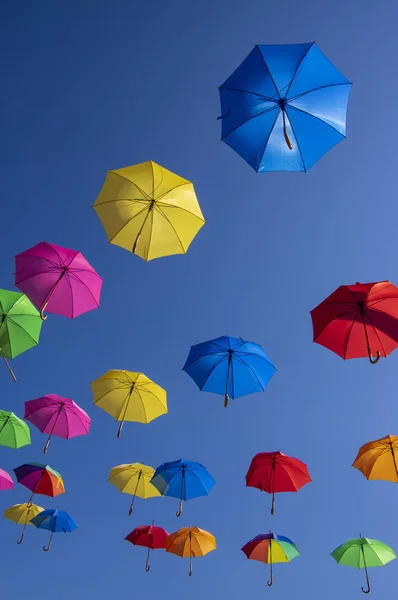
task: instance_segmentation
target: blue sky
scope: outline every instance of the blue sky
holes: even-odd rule
[[[40,496],[39,505],[67,509],[81,527],[71,535],[56,535],[51,553],[41,552],[48,533],[30,529],[22,546],[15,545],[20,529],[4,519],[0,525],[3,598],[41,600],[86,600],[137,595],[141,598],[188,596],[192,599],[268,594],[276,600],[306,596],[307,600],[360,597],[364,574],[335,564],[329,553],[347,539],[361,533],[384,541],[398,550],[395,489],[392,483],[370,482],[350,466],[361,444],[396,431],[396,353],[372,368],[366,360],[345,362],[313,342],[309,311],[340,284],[387,279],[396,282],[396,117],[389,104],[396,96],[396,9],[389,1],[350,3],[240,1],[162,2],[25,0],[5,3],[0,26],[3,89],[0,97],[2,221],[0,287],[13,289],[14,255],[42,240],[80,250],[105,279],[100,309],[72,321],[51,315],[43,326],[40,346],[12,361],[19,380],[15,385],[4,367],[1,372],[1,408],[23,415],[23,402],[49,392],[71,397],[92,415],[91,435],[70,441],[54,439],[46,459],[63,474],[67,493],[54,501]],[[218,87],[257,43],[295,43],[314,41],[353,84],[348,111],[348,137],[305,174],[257,174],[220,140]],[[207,222],[187,254],[147,263],[119,248],[110,246],[92,207],[108,170],[151,159],[193,181]],[[222,397],[201,393],[182,369],[191,344],[227,333],[260,343],[278,369],[265,392],[237,400],[224,410]],[[111,466],[138,461],[153,465],[180,458],[202,462],[218,482],[208,497],[189,501],[180,520],[175,517],[176,502],[169,498],[137,501],[132,518],[127,516],[129,499],[106,482]],[[115,421],[93,405],[89,383],[112,367],[144,372],[168,390],[169,414],[148,425],[126,424],[118,441]],[[136,526],[154,520],[171,532],[189,523],[207,529],[217,537],[218,551],[195,561],[193,578],[187,578],[188,562],[161,552],[154,554],[150,574],[144,572],[145,551],[122,540]],[[278,496],[275,517],[269,515],[269,496],[244,486],[245,474],[254,453],[279,450],[307,462],[313,482],[297,493]],[[256,534],[271,530],[293,539],[302,555],[290,564],[275,566],[273,590],[267,590],[268,567],[247,560],[239,548]],[[33,445],[19,450],[0,448],[0,467],[9,471],[26,461],[43,461],[44,437],[32,428]],[[375,594],[381,598],[394,589],[398,562],[370,572]],[[16,484],[14,491],[0,494],[0,510],[28,498],[28,490]]]

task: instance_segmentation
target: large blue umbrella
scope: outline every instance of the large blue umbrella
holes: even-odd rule
[[[219,88],[222,114],[222,140],[232,148],[258,172],[273,171],[306,171],[329,150],[345,137],[347,105],[351,84],[322,53],[314,42],[288,45],[257,45],[236,70]]]
[[[54,533],[61,532],[66,533],[71,532],[78,528],[77,524],[68,513],[62,510],[54,509],[46,509],[34,517],[30,522],[38,528],[41,529],[45,529],[51,531],[51,534],[47,548],[43,545],[43,550],[47,552],[50,549]]]
[[[216,482],[204,466],[199,463],[180,459],[175,461],[164,463],[157,468],[151,480],[151,482],[163,496],[168,496],[180,499],[180,505],[176,515],[180,516],[182,512],[182,502],[197,497],[207,495]]]
[[[236,398],[264,390],[276,370],[260,345],[238,338],[225,336],[192,346],[186,362],[183,368],[191,377],[201,390],[217,393],[225,396],[224,406],[228,405],[229,398]]]

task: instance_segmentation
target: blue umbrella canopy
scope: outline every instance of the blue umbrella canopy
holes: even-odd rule
[[[220,394],[225,396],[224,406],[228,405],[229,398],[236,398],[256,392],[264,391],[276,369],[269,359],[260,345],[243,339],[229,336],[223,336],[212,340],[192,346],[186,362],[183,368],[192,378],[201,390]]]
[[[78,525],[68,513],[62,510],[54,509],[46,509],[41,512],[30,521],[33,525],[40,529],[45,529],[51,531],[51,534],[48,546],[43,548],[44,551],[48,551],[51,546],[53,535],[55,533],[61,532],[66,533],[71,532],[78,528]]]
[[[176,515],[180,516],[182,512],[182,502],[194,498],[207,495],[216,482],[204,466],[196,462],[179,459],[179,460],[164,463],[157,468],[151,480],[151,482],[163,496],[168,496],[180,499],[180,505]]]
[[[219,88],[222,116],[222,140],[233,149],[258,172],[275,171],[306,171],[329,150],[345,138],[347,105],[351,84],[322,53],[315,43],[285,45],[257,45],[236,70]]]

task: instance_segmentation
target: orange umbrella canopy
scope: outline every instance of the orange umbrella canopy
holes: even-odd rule
[[[169,536],[166,541],[166,552],[174,554],[183,558],[190,557],[190,566],[189,575],[192,576],[192,558],[203,556],[216,549],[216,538],[210,533],[197,527],[183,527]]]
[[[356,458],[352,466],[362,472],[365,477],[369,480],[384,480],[398,483],[398,436],[388,435],[380,439],[373,441],[367,443],[360,448]]]

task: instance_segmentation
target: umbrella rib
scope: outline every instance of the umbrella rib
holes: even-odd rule
[[[146,210],[148,210],[148,205],[146,205],[138,212],[125,223],[122,226],[111,238],[108,243],[112,243],[116,236],[120,234],[124,228],[128,226],[134,219],[140,215]]]
[[[18,323],[13,320],[12,317],[8,319],[12,322],[12,324],[22,330],[27,337],[31,339],[35,346],[36,344],[37,346],[37,341],[28,333],[26,329],[25,329]],[[10,347],[12,346],[11,342],[11,338],[9,335],[9,341]],[[31,315],[34,316],[36,315]]]
[[[263,392],[265,389],[254,371],[248,364],[247,362],[237,355],[234,357],[239,360],[250,370],[257,381],[262,389]]]
[[[168,218],[163,212],[160,208],[155,205],[155,207],[156,209],[169,224],[173,230],[184,253],[186,252],[186,249],[185,249],[181,240],[174,226]]]
[[[340,319],[341,317],[346,315],[353,311],[354,311],[353,319],[355,320],[357,316],[356,313],[359,312],[359,308],[357,311],[354,307],[350,307],[349,309],[342,312],[335,316],[332,320],[328,321],[325,325],[319,332],[316,337],[317,338],[313,337],[315,342],[319,337],[330,324],[332,322],[335,320]],[[334,303],[337,304],[341,304],[338,302]]]
[[[227,360],[227,355],[226,355],[221,358],[221,359],[217,364],[212,367],[205,379],[201,387],[199,386],[201,391],[202,391],[208,380],[216,368],[225,360]]]
[[[149,202],[153,199],[143,190],[137,184],[130,180],[126,177],[120,174],[115,172],[116,171],[111,171],[111,173],[122,179],[126,181],[131,185],[133,185],[141,192],[144,197],[146,197]]]
[[[262,153],[261,152],[261,157],[257,164],[257,169],[259,169],[262,161],[264,157],[265,152],[271,136],[273,132],[281,110],[279,109],[277,112],[276,116],[268,135],[265,141]]]
[[[281,96],[278,87],[277,87],[273,77],[264,57],[260,50],[259,45],[255,45],[258,50],[263,61],[265,67],[268,72],[268,73],[276,91],[278,95],[279,99],[281,99]]]
[[[288,103],[289,104],[302,97],[308,94],[318,90],[325,89],[330,87],[334,87],[346,85],[353,85],[349,82],[341,82],[343,83],[338,83],[325,85],[316,87],[301,93],[293,97],[287,99]]]
[[[157,206],[165,208],[173,208],[186,212],[191,215],[195,217],[199,220],[205,223],[205,219],[202,217],[200,217],[193,212],[184,207],[176,205],[165,203],[167,202],[160,202],[156,201],[156,206]]]
[[[304,167],[304,172],[307,172],[307,170],[303,155],[301,149],[299,141],[297,136],[296,135],[295,130],[287,112],[287,110],[285,110],[286,117],[288,121],[294,135],[300,155],[303,167]]]
[[[200,360],[208,356],[213,355],[220,354],[222,351],[223,357],[226,352],[225,349],[219,352],[207,352],[203,354],[202,354],[193,360],[192,360],[184,365],[184,368],[192,365],[199,360]]]
[[[297,66],[286,92],[285,97],[286,98],[290,90],[291,86],[297,75],[301,67],[309,52],[312,48],[314,46],[315,42],[313,42],[306,51],[301,60]]]
[[[347,136],[343,134],[330,124],[314,114],[304,110],[300,108],[298,108],[292,105],[288,105],[286,109],[291,109],[300,112],[309,116],[312,118],[317,120],[326,125],[338,133],[344,138]],[[289,118],[290,125],[292,126],[292,125]]]
[[[264,99],[268,101],[277,103],[276,99],[272,97],[266,96],[265,95],[250,91],[236,88],[232,88],[228,87],[220,86],[219,90],[220,89],[224,90],[229,91],[239,92],[251,95]]]
[[[348,348],[348,346],[350,338],[354,324],[358,322],[358,315],[356,315],[353,319],[348,332],[346,340],[345,349],[344,348],[343,353],[344,361],[347,354]],[[358,311],[359,313],[360,315],[360,311]]]
[[[275,106],[266,109],[262,111],[257,114],[252,116],[241,123],[235,127],[230,131],[223,137],[221,138],[222,142],[224,140],[230,135],[245,124],[254,119],[273,110],[280,110],[277,104],[275,104]]]
[[[377,330],[375,326],[374,326],[369,314],[368,313],[369,311],[366,312],[366,317],[367,317],[373,330],[376,335],[381,347],[384,354],[386,357],[386,353],[383,345]],[[380,312],[382,311],[377,311]]]

